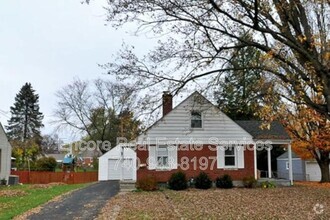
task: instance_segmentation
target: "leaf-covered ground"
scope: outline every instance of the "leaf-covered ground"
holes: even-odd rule
[[[193,189],[179,192],[168,190],[153,192],[135,192],[123,194],[119,194],[108,202],[103,209],[98,219],[291,219],[330,219],[330,188],[326,187],[318,187],[312,186],[299,185],[291,187],[268,189],[252,189],[236,188],[227,190],[221,189],[199,190]]]

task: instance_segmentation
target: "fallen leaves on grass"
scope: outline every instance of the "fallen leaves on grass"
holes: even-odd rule
[[[8,197],[23,196],[28,194],[25,191],[21,190],[1,190],[0,193],[0,197]]]
[[[300,186],[314,187],[319,188],[330,188],[330,183],[326,183],[312,182],[303,181],[299,182],[295,182],[295,185]]]
[[[29,187],[31,189],[45,189],[53,187],[53,186],[66,185],[65,183],[57,182],[52,182],[54,183],[42,184],[34,184]]]
[[[151,192],[129,193],[122,195],[118,195],[109,201],[103,209],[98,219],[110,219],[116,206],[120,207],[119,213],[116,215],[117,219],[291,219],[330,219],[330,190],[322,188],[300,186],[296,187],[287,187],[264,190],[259,188],[255,189],[250,189],[238,188],[223,190],[225,189],[197,190],[176,191],[166,190],[163,192]]]
[[[159,219],[163,219],[167,218],[171,219],[176,217],[164,194],[159,191],[154,192],[137,192],[122,194],[118,195],[109,201],[101,211],[101,213],[97,219],[101,220],[112,219],[116,216],[116,219],[128,219],[128,217],[132,219],[150,219],[155,216]]]

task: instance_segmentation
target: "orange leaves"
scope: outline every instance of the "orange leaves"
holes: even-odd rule
[[[293,148],[296,153],[304,159],[308,159],[312,158],[311,151],[317,149],[326,151],[330,151],[330,121],[325,118],[316,111],[311,109],[304,106],[299,106],[293,114],[288,114],[285,122],[287,130],[288,130],[294,139],[293,144]]]

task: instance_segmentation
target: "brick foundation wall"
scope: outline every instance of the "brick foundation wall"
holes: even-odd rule
[[[183,150],[178,150],[178,169],[174,170],[150,170],[146,167],[142,167],[138,168],[137,173],[137,180],[138,180],[149,175],[154,176],[158,182],[167,182],[169,179],[172,173],[182,170],[186,175],[188,179],[196,176],[202,171],[206,172],[210,177],[213,181],[219,176],[224,174],[228,174],[235,180],[241,180],[247,176],[254,176],[254,155],[252,150],[244,150],[244,169],[217,169],[217,163],[216,159],[217,155],[216,150],[210,150],[209,145],[204,145],[202,149],[198,151],[196,150],[191,151]],[[149,154],[147,149],[142,150],[137,150],[137,157],[141,165],[142,164],[146,164]],[[208,158],[208,166],[203,166],[199,162],[204,163],[206,158]],[[188,162],[183,164],[184,159],[182,158],[190,158]],[[215,161],[213,162],[214,157]]]

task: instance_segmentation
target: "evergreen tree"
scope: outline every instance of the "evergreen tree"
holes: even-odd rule
[[[26,83],[21,89],[17,95],[16,94],[14,106],[10,107],[11,117],[8,121],[8,126],[6,126],[7,132],[8,137],[12,140],[16,140],[24,142],[28,140],[33,138],[40,139],[40,128],[43,127],[42,121],[43,115],[39,109],[39,95],[35,94],[35,89],[34,91],[30,83]]]
[[[219,90],[214,93],[217,102],[221,110],[231,118],[235,120],[239,120],[258,119],[257,113],[263,105],[263,101],[266,96],[269,96],[273,86],[271,82],[268,82],[261,70],[247,68],[250,66],[262,65],[260,52],[254,48],[250,47],[243,47],[234,51],[228,67],[233,70],[227,73],[219,85]],[[249,36],[245,37],[249,39]]]

